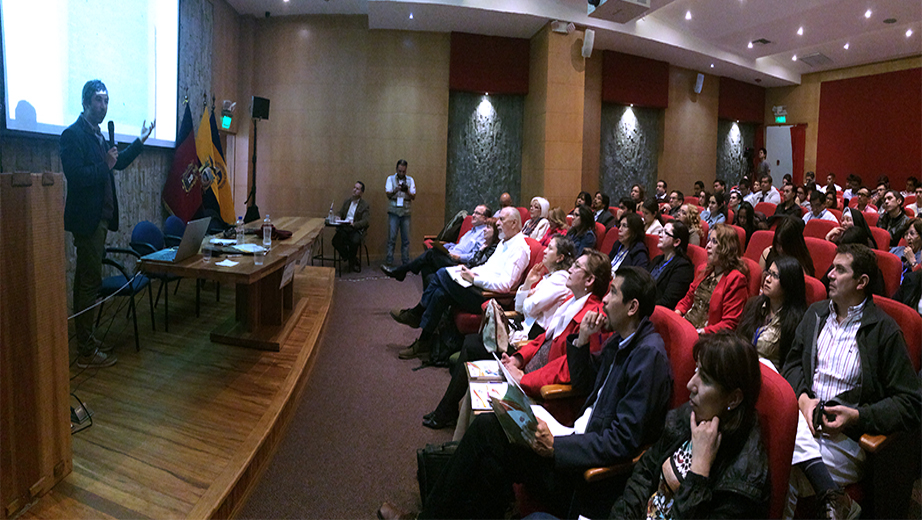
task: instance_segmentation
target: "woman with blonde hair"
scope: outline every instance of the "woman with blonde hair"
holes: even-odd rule
[[[684,298],[678,304],[674,312],[684,317],[701,333],[710,333],[726,329],[735,330],[748,297],[748,271],[740,256],[740,244],[736,232],[730,225],[718,224],[711,229],[706,247],[707,255],[707,262],[705,270],[691,285]]]
[[[550,225],[547,218],[549,210],[549,203],[545,198],[536,196],[531,201],[529,209],[530,217],[523,226],[522,232],[524,235],[536,240],[542,239],[545,235]]]
[[[684,223],[689,230],[690,235],[689,244],[699,246],[704,238],[701,223],[699,211],[697,206],[690,204],[684,204],[680,209],[676,218]]]
[[[547,247],[554,236],[562,235],[566,235],[569,226],[568,225],[565,212],[561,208],[557,207],[552,209],[548,213],[547,218],[549,225],[543,237],[539,241],[543,247]]]

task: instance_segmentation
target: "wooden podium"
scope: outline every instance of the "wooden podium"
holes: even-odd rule
[[[0,518],[8,518],[48,491],[72,470],[72,453],[70,428],[67,314],[63,215],[64,181],[62,174],[0,173],[0,313],[0,459]]]

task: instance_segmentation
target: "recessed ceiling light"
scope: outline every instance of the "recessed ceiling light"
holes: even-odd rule
[[[797,56],[796,54],[792,56],[792,61],[797,61]]]
[[[710,68],[714,68],[714,64],[712,64],[714,63],[710,64]]]
[[[414,17],[412,11],[409,15],[409,19],[411,20],[415,18]]]
[[[750,49],[754,48],[753,47],[753,43],[750,41],[747,46]]]
[[[912,36],[913,32],[912,29],[907,29],[906,33],[905,34],[907,38]]]
[[[864,13],[865,18],[869,19],[872,15],[872,11],[869,9]]]
[[[686,20],[691,20],[692,18],[692,16],[690,10],[686,12],[685,17]]]
[[[847,43],[845,44],[844,44],[843,48],[846,50],[848,50],[850,45],[851,44]]]
[[[802,36],[804,31],[802,25],[797,31],[797,35]]]

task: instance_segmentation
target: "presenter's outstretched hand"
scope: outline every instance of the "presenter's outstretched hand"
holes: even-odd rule
[[[142,143],[146,141],[154,129],[156,124],[156,120],[152,121],[149,127],[148,127],[145,119],[142,123],[142,127],[140,135],[140,139]]]

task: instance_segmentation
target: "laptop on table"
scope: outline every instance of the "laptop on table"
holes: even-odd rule
[[[175,263],[182,261],[198,253],[203,239],[207,232],[211,217],[204,218],[191,221],[187,224],[179,246],[165,249],[143,256],[141,260]]]

